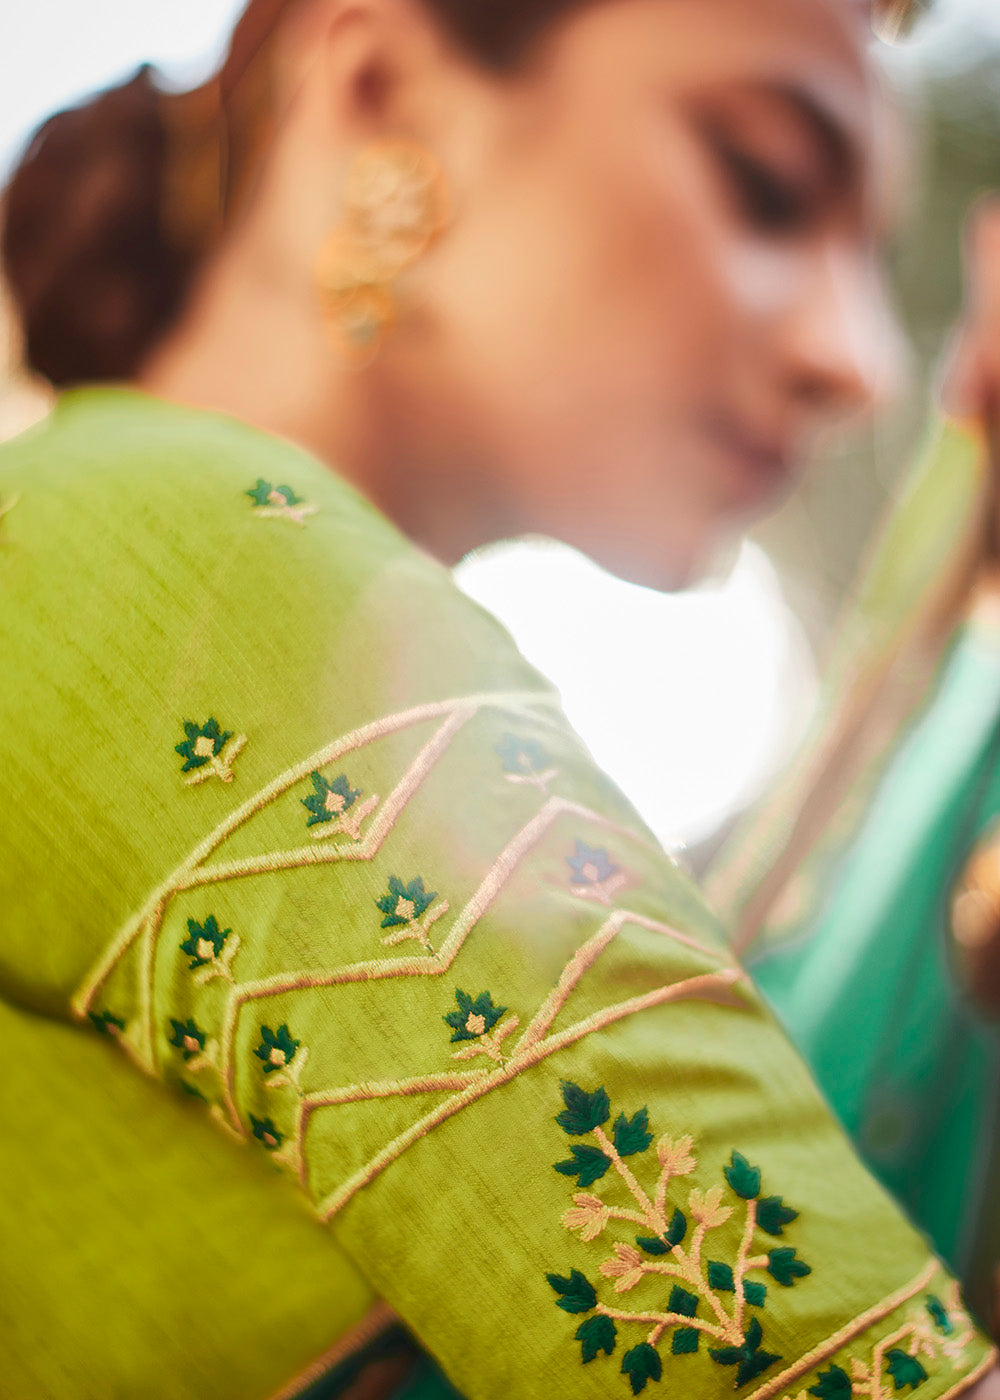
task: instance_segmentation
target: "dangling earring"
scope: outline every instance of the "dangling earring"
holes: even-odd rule
[[[332,335],[341,350],[353,359],[367,359],[377,352],[383,335],[398,314],[393,282],[405,270],[417,262],[450,222],[450,210],[443,173],[426,148],[403,140],[376,142],[358,153],[347,178],[344,220],[326,241],[317,260],[315,272],[320,301]]]

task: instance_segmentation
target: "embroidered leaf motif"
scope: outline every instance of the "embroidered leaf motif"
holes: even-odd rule
[[[604,848],[593,848],[577,838],[574,854],[565,858],[572,871],[572,883],[582,885],[600,885],[619,873],[619,867],[615,865]]]
[[[504,772],[510,781],[531,783],[545,790],[546,783],[557,774],[551,766],[549,756],[541,746],[532,740],[522,740],[508,732],[495,750],[501,759]]]
[[[628,1292],[643,1280],[645,1270],[641,1255],[633,1246],[618,1242],[614,1244],[614,1256],[602,1262],[600,1272],[604,1277],[616,1280],[614,1287],[616,1293]]]
[[[597,1297],[595,1289],[581,1272],[573,1268],[568,1278],[552,1273],[546,1274],[546,1279],[555,1292],[560,1295],[556,1301],[558,1307],[571,1314],[588,1312],[596,1307]]]
[[[819,1397],[819,1400],[851,1400],[853,1389],[851,1380],[847,1373],[840,1367],[834,1364],[830,1366],[828,1370],[819,1374],[817,1384],[809,1389],[809,1394]]]
[[[276,486],[262,478],[258,478],[256,486],[243,493],[253,501],[254,514],[267,517],[272,516],[285,516],[302,525],[305,517],[316,513],[317,508],[307,503],[288,485],[280,485]]]
[[[276,1032],[266,1025],[260,1025],[262,1043],[252,1053],[263,1062],[263,1073],[267,1075],[283,1068],[293,1060],[301,1041],[292,1039],[286,1024],[282,1023]]]
[[[612,1319],[605,1316],[595,1316],[583,1322],[574,1335],[581,1343],[581,1359],[584,1365],[595,1359],[600,1351],[609,1356],[613,1353],[616,1342],[617,1330]]]
[[[269,1151],[273,1151],[280,1147],[284,1136],[278,1131],[270,1118],[258,1119],[252,1113],[250,1114],[253,1136],[264,1144]]]
[[[784,1232],[783,1227],[798,1218],[798,1212],[790,1207],[785,1206],[780,1196],[769,1196],[759,1200],[757,1215],[758,1223],[763,1230],[773,1235],[782,1236]]]
[[[212,757],[220,753],[228,739],[232,738],[232,731],[222,731],[214,716],[201,726],[186,720],[183,725],[186,737],[185,741],[175,746],[175,751],[186,759],[182,772],[200,768],[209,763]]]
[[[804,1277],[811,1273],[811,1267],[796,1257],[796,1248],[782,1247],[769,1251],[767,1269],[780,1285],[787,1287],[793,1286],[795,1279]]]
[[[97,1031],[104,1035],[115,1037],[125,1029],[125,1022],[107,1009],[99,1014],[92,1012],[88,1013],[89,1018]]]
[[[761,1349],[762,1329],[758,1320],[754,1318],[747,1328],[742,1345],[711,1349],[710,1354],[714,1361],[721,1366],[737,1366],[737,1371],[735,1385],[738,1390],[782,1358],[778,1355]]]
[[[697,1188],[692,1188],[688,1200],[689,1209],[693,1218],[710,1229],[725,1223],[733,1215],[733,1207],[721,1205],[723,1187],[716,1186],[704,1192]]]
[[[696,1316],[699,1303],[697,1295],[692,1294],[679,1285],[675,1285],[672,1289],[668,1304],[668,1311],[685,1317],[692,1318]]]
[[[202,925],[190,918],[187,920],[188,938],[179,945],[181,950],[192,959],[188,966],[192,970],[210,964],[221,952],[231,929],[220,930],[215,915],[210,915]]]
[[[934,1295],[928,1295],[925,1305],[926,1309],[938,1331],[947,1336],[952,1335],[955,1329],[947,1310],[939,1298]]]
[[[700,1333],[697,1328],[679,1328],[674,1331],[672,1338],[672,1353],[676,1355],[696,1353],[699,1349]]]
[[[652,1134],[648,1132],[648,1110],[644,1107],[629,1120],[624,1113],[619,1114],[614,1126],[613,1137],[615,1147],[621,1156],[634,1155],[647,1149],[652,1142]]]
[[[689,1135],[685,1135],[675,1141],[665,1134],[657,1143],[657,1157],[668,1180],[690,1174],[697,1165],[693,1152],[693,1138]]]
[[[492,1030],[507,1010],[506,1006],[495,1007],[490,993],[486,990],[473,998],[463,991],[456,988],[455,996],[459,1008],[444,1015],[442,1019],[455,1030],[450,1039],[451,1043],[475,1039]]]
[[[586,1144],[575,1144],[571,1146],[572,1159],[567,1159],[555,1164],[555,1170],[566,1176],[579,1176],[578,1185],[583,1189],[603,1177],[611,1165],[611,1159],[599,1148]]]
[[[377,907],[385,916],[381,923],[382,930],[404,926],[413,922],[423,915],[437,896],[437,891],[426,891],[422,877],[417,877],[407,884],[395,876],[389,876],[388,893],[375,901]]]
[[[557,1115],[555,1121],[570,1135],[582,1135],[604,1124],[610,1116],[610,1102],[603,1086],[589,1093],[570,1081],[561,1081],[560,1086],[566,1109]]]
[[[887,1354],[886,1359],[887,1367],[892,1377],[895,1389],[899,1391],[908,1385],[914,1390],[928,1379],[928,1374],[918,1359],[899,1348],[893,1348]]]
[[[362,794],[362,789],[352,789],[344,773],[330,781],[317,771],[313,771],[310,775],[315,793],[299,801],[312,813],[306,823],[307,827],[334,821],[353,806]]]
[[[629,1377],[633,1395],[641,1394],[649,1380],[659,1381],[662,1375],[662,1362],[656,1350],[649,1343],[642,1343],[628,1350],[623,1358],[621,1372]]]
[[[759,1195],[761,1184],[761,1173],[759,1167],[752,1167],[744,1156],[735,1149],[732,1153],[730,1165],[724,1169],[724,1174],[729,1185],[737,1195],[746,1200],[755,1198]]]
[[[182,723],[186,739],[173,747],[185,760],[180,772],[194,774],[187,782],[195,782],[216,775],[225,782],[232,782],[231,763],[246,742],[245,736],[234,737],[233,732],[222,730],[217,720],[212,716],[202,726],[187,720]],[[230,752],[228,758],[223,750],[230,744]]]
[[[716,1261],[709,1261],[708,1266],[708,1277],[710,1286],[715,1290],[734,1292],[736,1287],[732,1269],[729,1265]]]
[[[668,1225],[662,1236],[648,1237],[636,1237],[636,1242],[647,1254],[659,1256],[668,1253],[671,1248],[681,1243],[685,1236],[687,1228],[687,1221],[683,1212],[679,1209],[675,1209]]]
[[[609,1219],[608,1211],[601,1199],[595,1195],[583,1191],[573,1194],[574,1205],[565,1212],[562,1218],[563,1226],[570,1230],[579,1230],[581,1241],[590,1242],[601,1234]]]
[[[181,1051],[186,1062],[205,1048],[206,1034],[198,1027],[193,1019],[182,1022],[171,1018],[171,1025],[174,1031],[168,1043]]]
[[[753,1306],[762,1307],[766,1304],[767,1286],[760,1282],[743,1280],[743,1294],[747,1302]]]
[[[207,1104],[209,1102],[206,1096],[194,1085],[181,1078],[178,1082],[182,1090],[190,1096],[198,1099]]]

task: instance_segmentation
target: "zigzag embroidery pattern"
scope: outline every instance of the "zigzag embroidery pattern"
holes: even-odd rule
[[[157,940],[169,902],[180,892],[245,877],[343,861],[370,861],[379,851],[402,812],[468,721],[487,708],[519,713],[557,704],[545,694],[478,695],[425,705],[385,717],[349,733],[285,772],[240,806],[199,845],[123,927],[79,989],[72,1003],[78,1018],[85,1019],[108,976],[135,943],[141,943],[138,1038],[124,1045],[147,1073],[156,1073],[152,980]],[[497,1068],[427,1074],[400,1080],[358,1083],[298,1095],[294,1131],[279,1155],[297,1174],[310,1195],[305,1140],[314,1113],[337,1105],[432,1093],[448,1094],[444,1101],[382,1147],[366,1164],[315,1204],[320,1219],[329,1220],[356,1193],[434,1127],[526,1069],[598,1029],[653,1006],[698,996],[739,1004],[732,989],[746,977],[742,969],[684,933],[634,912],[614,908],[598,929],[568,960],[557,983]],[[372,818],[364,835],[350,845],[310,845],[243,859],[210,863],[210,857],[236,830],[310,773],[381,738],[435,719],[442,721]],[[247,1006],[287,992],[391,978],[442,976],[450,968],[474,926],[492,906],[511,877],[556,822],[566,816],[599,826],[648,848],[652,845],[637,833],[584,806],[550,795],[535,815],[509,840],[453,923],[438,951],[429,955],[379,958],[330,969],[298,971],[231,986],[216,1051],[224,1107],[215,1109],[220,1124],[243,1141],[247,1132],[236,1105],[234,1052],[241,1012]],[[656,932],[707,958],[712,969],[607,1007],[553,1034],[550,1027],[587,971],[628,923]]]

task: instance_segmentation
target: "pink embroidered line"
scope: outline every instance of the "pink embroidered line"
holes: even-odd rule
[[[848,1342],[872,1325],[886,1317],[924,1288],[939,1268],[936,1260],[930,1260],[910,1282],[853,1320],[782,1372],[772,1378],[750,1394],[746,1400],[768,1400],[832,1356]]]
[[[234,1048],[240,1009],[248,1002],[295,991],[407,976],[441,976],[449,969],[473,927],[484,916],[526,856],[533,851],[556,821],[567,814],[625,836],[636,837],[634,833],[598,813],[560,797],[549,798],[534,817],[508,842],[456,920],[436,955],[390,959],[373,959],[332,970],[315,970],[271,977],[236,987],[227,1006],[222,1036],[222,1082],[224,1099],[234,1125],[239,1123],[234,1081]],[[716,961],[719,955],[686,936],[650,920],[638,919],[645,926],[667,934]],[[599,945],[575,976],[576,981],[605,945]]]
[[[321,1219],[328,1222],[360,1188],[368,1184],[418,1140],[435,1127],[494,1089],[514,1079],[524,1070],[598,1029],[611,1024],[637,1011],[702,994],[715,988],[727,988],[746,974],[733,969],[693,977],[604,1009],[530,1048],[523,1056],[513,1057],[506,1066],[498,1067],[423,1117],[380,1150],[368,1163],[319,1203],[318,1210]]]
[[[231,835],[250,818],[313,771],[381,738],[455,711],[474,713],[481,709],[530,710],[535,706],[558,709],[559,699],[543,693],[514,692],[474,695],[430,703],[380,718],[337,739],[283,773],[237,808],[215,828],[150,896],[145,905],[124,924],[86,976],[72,999],[73,1010],[81,1019],[85,1017],[97,992],[115,965],[129,948],[158,905],[175,891],[178,882],[199,866]]]
[[[964,1375],[962,1379],[941,1396],[938,1400],[953,1400],[957,1396],[968,1391],[970,1387],[996,1364],[998,1360],[998,1352],[992,1346],[982,1361],[971,1371]]]
[[[272,1396],[269,1400],[293,1400],[340,1362],[369,1343],[378,1335],[401,1320],[388,1304],[378,1300],[358,1323],[342,1336],[320,1357]]]

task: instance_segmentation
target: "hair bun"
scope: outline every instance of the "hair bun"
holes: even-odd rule
[[[158,92],[150,65],[143,65],[129,81],[47,119],[31,138],[5,193],[2,252],[5,275],[22,325],[27,363],[58,386],[86,380],[123,379],[133,374],[180,308],[191,270],[191,259],[169,246],[162,234],[160,212],[165,140]]]

